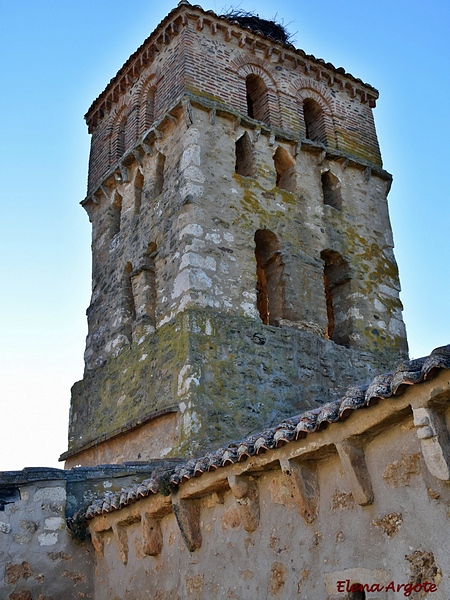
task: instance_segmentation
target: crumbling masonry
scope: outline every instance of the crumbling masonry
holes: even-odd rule
[[[191,456],[274,423],[281,418],[330,400],[337,389],[369,380],[375,369],[384,369],[408,353],[386,198],[392,177],[383,169],[372,114],[378,91],[340,69],[250,29],[182,2],[135,52],[92,105],[85,117],[92,137],[87,198],[82,203],[92,223],[92,300],[87,312],[89,325],[84,379],[73,387],[67,466],[171,456]]]

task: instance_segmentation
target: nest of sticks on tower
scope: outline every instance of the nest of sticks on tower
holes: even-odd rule
[[[250,28],[253,32],[262,34],[267,37],[271,37],[276,40],[286,44],[290,43],[291,36],[285,27],[276,21],[263,19],[253,13],[240,10],[231,10],[221,16],[225,17],[228,21],[235,21],[242,27]]]

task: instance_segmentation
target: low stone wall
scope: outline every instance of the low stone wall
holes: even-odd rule
[[[0,473],[0,553],[0,598],[7,600],[66,600],[86,598],[93,598],[93,573],[95,558],[91,544],[75,542],[66,527],[65,518],[67,493],[66,489],[67,483],[63,472],[57,469],[28,469],[18,473]]]

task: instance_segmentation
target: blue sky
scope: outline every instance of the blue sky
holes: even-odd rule
[[[90,296],[90,224],[79,202],[85,197],[89,141],[83,114],[128,57],[173,7],[176,2],[140,0],[75,0],[25,0],[14,2],[0,0],[0,51],[3,78],[0,95],[0,199],[1,213],[0,308],[1,330],[0,359],[0,470],[11,470],[31,466],[62,466],[56,459],[66,448],[70,386],[82,376],[86,321],[85,312]],[[412,358],[428,354],[434,347],[450,343],[450,325],[447,309],[449,293],[449,235],[450,217],[448,183],[450,124],[449,96],[450,86],[450,5],[443,0],[420,2],[383,0],[373,3],[350,0],[323,0],[319,3],[283,0],[275,2],[244,0],[239,7],[271,19],[276,13],[294,35],[295,45],[370,83],[381,92],[374,114],[385,168],[395,176],[389,203],[402,285],[402,299]],[[202,5],[220,14],[230,6],[213,0]]]

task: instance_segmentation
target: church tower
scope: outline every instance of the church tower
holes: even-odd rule
[[[85,115],[92,136],[87,197],[82,203],[92,223],[92,299],[87,311],[88,323],[84,378],[72,390],[68,451],[63,454],[67,467],[198,454],[331,399],[341,388],[370,379],[376,370],[388,368],[408,354],[386,197],[392,178],[383,168],[372,113],[379,93],[343,70],[292,47],[281,30],[260,19],[218,16],[182,0],[127,61]]]

